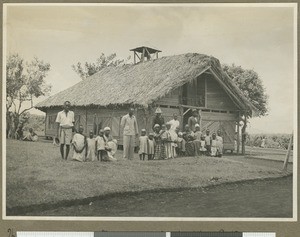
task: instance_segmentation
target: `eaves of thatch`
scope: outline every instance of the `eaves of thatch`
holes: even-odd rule
[[[155,60],[147,61],[133,65],[126,65],[118,67],[108,67],[89,77],[69,88],[54,95],[39,103],[35,107],[44,111],[48,108],[60,106],[67,100],[71,102],[73,106],[92,106],[94,105],[104,107],[112,105],[124,105],[133,104],[146,107],[150,104],[163,97],[173,90],[196,78],[201,74],[209,70],[214,75],[231,98],[241,110],[251,110],[255,109],[254,107],[226,74],[222,71],[220,63],[216,58],[201,54],[191,53],[186,54],[164,57]]]

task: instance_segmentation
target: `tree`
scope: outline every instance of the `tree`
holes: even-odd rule
[[[26,62],[17,54],[13,54],[8,56],[6,64],[6,102],[7,134],[7,138],[9,133],[14,137],[15,131],[19,124],[20,120],[24,117],[24,120],[28,119],[27,116],[27,111],[34,107],[33,103],[33,99],[42,96],[46,95],[51,91],[51,86],[44,80],[47,74],[50,69],[50,64],[42,61],[35,57],[31,62]],[[25,105],[24,102],[30,102],[30,105]]]
[[[106,57],[104,53],[100,53],[102,54],[96,59],[96,62],[85,62],[83,67],[79,61],[76,65],[72,65],[72,69],[82,78],[80,79],[85,79],[106,67],[112,66],[114,67],[121,66],[127,64],[130,58],[130,55],[126,60],[122,59],[118,59],[115,57],[117,57],[116,53],[111,54],[107,56]]]
[[[222,65],[223,69],[243,93],[248,100],[257,108],[256,115],[259,117],[267,115],[268,109],[268,95],[267,95],[261,79],[255,71],[251,69],[244,69],[240,66],[237,66],[233,64],[231,65]],[[242,127],[241,131],[242,137],[242,154],[245,154],[246,131],[248,119],[253,115],[248,112],[241,114],[240,121]]]

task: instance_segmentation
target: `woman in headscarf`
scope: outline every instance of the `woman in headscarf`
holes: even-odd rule
[[[189,125],[186,125],[185,128],[185,132],[186,148],[186,152],[187,156],[194,156],[195,154],[195,146],[193,141],[194,139],[194,134],[190,129]]]
[[[109,127],[105,127],[104,129],[104,133],[103,137],[105,142],[105,151],[107,152],[104,152],[103,159],[105,161],[115,161],[117,160],[114,156],[117,150],[117,140],[115,139],[113,139],[112,135],[110,133],[111,129]]]

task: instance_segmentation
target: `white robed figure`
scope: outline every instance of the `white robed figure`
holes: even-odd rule
[[[87,152],[87,154],[86,159],[91,161],[95,161],[97,160],[96,155],[96,141],[94,137],[94,136],[92,129],[89,133],[89,138],[86,139],[87,143],[87,148],[86,146]]]
[[[118,160],[114,157],[117,150],[117,140],[113,138],[110,134],[110,129],[109,127],[105,127],[104,129],[104,133],[103,137],[105,142],[105,149],[106,153],[104,153],[103,161],[116,161]]]
[[[73,158],[72,158],[73,160],[82,162],[85,161],[86,157],[86,137],[82,134],[83,132],[83,126],[80,126],[79,128],[79,132],[74,135],[72,140],[72,144],[74,149]]]

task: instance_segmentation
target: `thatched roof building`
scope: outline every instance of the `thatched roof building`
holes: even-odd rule
[[[160,105],[166,122],[172,118],[173,113],[177,113],[182,128],[187,121],[192,109],[197,108],[200,112],[202,131],[208,128],[213,132],[220,128],[224,133],[224,148],[233,150],[236,136],[239,131],[239,116],[246,111],[251,112],[256,109],[222,69],[219,60],[213,57],[201,54],[189,53],[180,55],[172,56],[141,62],[136,64],[105,68],[71,87],[52,96],[37,105],[36,108],[46,112],[46,125],[45,129],[46,135],[50,137],[55,135],[57,130],[55,118],[63,103],[68,100],[72,103],[75,114],[75,126],[84,125],[86,131],[93,130],[96,134],[101,127],[108,126],[112,127],[112,133],[122,145],[122,132],[120,128],[120,117],[126,113],[129,106],[134,105],[137,109],[136,115],[138,119],[139,127],[151,131],[155,107]]]
[[[220,63],[216,58],[201,54],[191,53],[180,55],[165,57],[133,65],[126,65],[118,67],[108,67],[67,89],[56,94],[50,97],[44,101],[36,105],[36,108],[43,110],[56,106],[61,106],[66,99],[72,102],[73,106],[88,106],[93,105],[102,106],[131,104],[140,105],[145,107],[163,97],[175,89],[194,79],[209,69],[218,76],[221,81],[221,85],[238,106],[241,110],[252,110],[254,107],[232,81],[227,74],[222,71]]]

